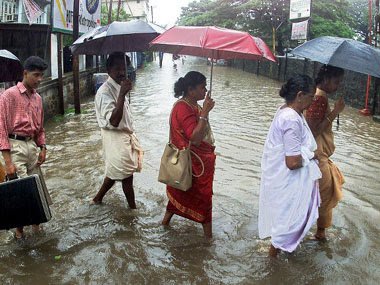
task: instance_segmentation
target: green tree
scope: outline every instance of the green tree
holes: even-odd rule
[[[253,35],[260,37],[267,43],[273,43],[273,35],[275,36],[275,40],[277,52],[281,54],[283,47],[290,44],[291,23],[289,21],[289,12],[290,0],[236,0],[232,1],[222,0],[201,0],[192,2],[187,7],[183,8],[179,21],[180,25],[195,25],[199,26],[210,25],[215,25],[223,27],[247,31]],[[356,37],[363,38],[367,35],[368,24],[368,0],[314,0],[312,5],[311,26],[311,31],[310,38],[320,37],[326,35],[352,38]],[[299,43],[293,42],[293,46]]]
[[[345,0],[338,0],[334,1],[328,0],[320,0],[316,1],[313,1],[312,11],[311,32],[311,38],[314,38],[322,36],[337,36],[341,37],[352,38],[355,34],[355,23],[354,18],[350,11],[351,6],[349,2]]]
[[[103,26],[108,24],[108,14],[109,8],[106,4],[102,4],[101,9],[101,25]],[[127,21],[131,19],[131,15],[126,13],[125,10],[124,11],[121,7],[119,14],[119,21]],[[111,18],[112,18],[111,22],[116,20],[117,18],[117,4],[116,7],[112,7],[112,14]]]
[[[201,0],[198,2],[194,1],[194,2],[189,3],[188,7],[182,8],[182,12],[180,16],[179,23],[180,25],[195,26],[218,26],[228,28],[236,28],[237,17],[240,12],[238,3],[233,2],[235,1],[223,0],[214,1],[210,0]]]
[[[288,23],[289,11],[289,0],[252,0],[248,1],[241,1],[241,5],[242,11],[240,15],[240,25],[245,30],[256,36],[261,37],[266,43],[272,43],[272,47],[276,43],[276,48],[277,52],[282,53],[284,42],[290,34],[290,31]]]

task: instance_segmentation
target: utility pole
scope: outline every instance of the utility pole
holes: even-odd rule
[[[77,55],[73,55],[73,73],[74,95],[74,102],[75,114],[80,114],[81,112],[80,100],[79,89],[79,56]],[[73,43],[79,36],[79,1],[81,0],[74,0],[73,15]]]
[[[371,82],[371,77],[369,74],[367,77],[366,93],[365,100],[365,108],[359,111],[362,115],[367,116],[371,115],[371,112],[369,108],[368,107],[369,97]],[[368,31],[368,44],[371,45],[372,45],[372,0],[369,0],[368,3],[369,14]]]

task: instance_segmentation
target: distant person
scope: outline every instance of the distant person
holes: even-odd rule
[[[119,52],[110,55],[107,60],[106,66],[109,77],[105,83],[98,90],[95,97],[95,107],[98,124],[101,129],[103,148],[103,154],[105,162],[105,177],[101,188],[91,202],[93,204],[101,204],[105,195],[117,181],[121,181],[124,194],[131,209],[136,209],[135,197],[133,186],[133,174],[140,171],[142,166],[142,158],[143,152],[134,130],[132,115],[129,103],[126,99],[127,94],[132,90],[132,84],[131,80],[127,79],[125,65],[125,58],[128,66],[130,63],[129,57],[123,53]]]
[[[258,225],[260,239],[271,237],[271,245],[269,251],[270,257],[276,257],[280,250],[288,252],[294,251],[316,221],[318,217],[318,208],[320,201],[320,195],[318,189],[318,180],[321,176],[317,161],[318,157],[317,145],[302,112],[309,107],[313,100],[315,92],[315,88],[312,79],[305,75],[298,75],[289,79],[282,87],[279,95],[285,99],[286,103],[277,110],[269,130],[264,147],[261,165],[262,173],[260,187],[259,218]]]
[[[326,240],[326,234],[325,229],[332,225],[332,213],[333,209],[342,198],[342,186],[344,182],[343,176],[338,168],[329,157],[335,152],[334,135],[332,129],[332,123],[338,115],[344,110],[345,104],[342,96],[336,101],[331,111],[328,96],[333,93],[336,92],[343,79],[344,74],[344,70],[340,68],[327,65],[323,65],[317,75],[316,82],[317,87],[315,100],[307,110],[305,114],[308,123],[312,131],[317,142],[319,152],[321,153],[319,166],[322,173],[322,178],[320,181],[320,191],[322,203],[319,209],[319,218],[317,224],[318,227],[315,236],[317,240]]]
[[[176,60],[180,59],[180,56],[177,54],[173,54],[172,56],[173,68],[176,69],[177,69],[177,65]]]
[[[164,53],[160,51],[159,53],[158,51],[159,61],[159,67],[162,68],[162,65]]]
[[[46,156],[46,144],[45,131],[43,126],[44,122],[44,117],[42,99],[36,90],[43,79],[44,73],[48,66],[44,60],[36,56],[31,56],[24,62],[23,80],[16,85],[6,90],[0,97],[0,149],[5,162],[6,175],[10,178],[17,177],[25,177],[32,174],[39,174],[42,184],[44,182],[40,167],[45,162]],[[15,237],[19,239],[24,237],[23,227],[16,228]],[[32,225],[33,232],[37,232],[42,229],[39,225]],[[51,204],[49,193],[45,192],[47,200]]]
[[[204,165],[204,173],[199,177],[193,177],[192,183],[192,187],[186,192],[167,186],[167,195],[169,199],[165,215],[162,222],[163,225],[169,225],[171,219],[174,214],[181,216],[202,224],[205,237],[212,238],[212,206],[213,184],[216,156],[214,152],[214,139],[208,119],[208,115],[214,107],[215,103],[206,89],[206,77],[201,73],[194,71],[190,71],[183,77],[179,78],[174,87],[175,97],[181,97],[174,106],[171,114],[170,129],[171,141],[179,149],[187,147],[191,141],[191,150],[197,154],[201,159]],[[193,157],[192,161],[193,175],[199,175],[203,169],[200,161]],[[197,102],[204,99],[203,108],[199,106]]]

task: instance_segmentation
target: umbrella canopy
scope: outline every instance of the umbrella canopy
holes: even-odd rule
[[[190,55],[210,58],[215,59],[248,59],[257,60],[266,59],[276,62],[275,58],[264,42],[260,39],[254,38],[249,33],[245,32],[222,28],[211,26],[199,27],[201,26],[175,26],[160,35],[151,42],[151,50],[161,51],[175,54]],[[266,57],[263,56],[263,49],[266,53]]]
[[[14,81],[20,79],[21,79],[22,75],[23,69],[22,65],[17,57],[12,53],[7,50],[2,49],[4,50],[0,50],[0,82],[5,82]]]
[[[70,48],[73,54],[99,55],[106,54],[110,54],[114,52],[135,52],[148,50],[150,41],[164,31],[164,29],[154,24],[139,20],[133,20],[126,22],[118,22],[116,21],[106,26],[96,28],[84,34],[76,40]]]
[[[367,44],[350,39],[328,36],[324,36],[308,41],[292,50],[291,53],[295,55],[307,58],[311,60],[360,73],[371,75],[380,78],[380,50],[377,49]]]

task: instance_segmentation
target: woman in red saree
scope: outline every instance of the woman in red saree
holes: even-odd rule
[[[169,225],[171,219],[174,214],[181,216],[202,224],[205,237],[212,238],[212,206],[213,184],[215,165],[214,141],[208,118],[209,113],[213,108],[215,103],[206,89],[206,77],[202,74],[192,70],[174,84],[175,97],[182,97],[174,104],[171,115],[170,128],[171,142],[178,148],[182,148],[187,147],[191,141],[191,150],[197,154],[201,159],[204,166],[204,174],[198,177],[193,176],[192,187],[186,192],[167,186],[167,195],[169,199],[165,215],[162,222],[163,225]],[[193,174],[197,176],[202,172],[202,164],[196,157],[192,156],[192,164]],[[204,99],[203,108],[198,105],[197,101]]]
[[[344,182],[343,176],[338,168],[329,157],[335,152],[334,135],[332,129],[332,121],[343,111],[345,104],[342,97],[336,101],[333,109],[330,109],[329,101],[327,96],[332,93],[336,92],[343,78],[344,70],[340,68],[327,65],[324,65],[320,70],[316,79],[317,88],[314,101],[310,107],[306,111],[305,116],[308,123],[317,143],[319,155],[319,166],[323,177],[319,180],[319,186],[321,198],[321,204],[319,210],[319,217],[317,223],[317,231],[314,237],[319,240],[325,240],[326,236],[325,229],[332,225],[332,213],[333,209],[343,197],[342,186]]]

